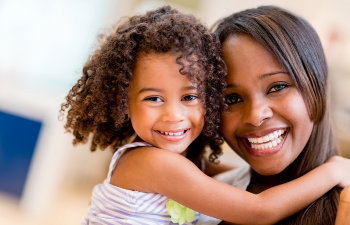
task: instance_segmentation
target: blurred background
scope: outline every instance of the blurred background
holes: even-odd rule
[[[271,0],[267,1],[255,0],[194,0],[190,1],[182,0],[157,1],[143,0],[31,0],[0,0],[0,225],[34,225],[48,224],[52,225],[79,224],[85,215],[90,199],[92,187],[104,179],[112,152],[107,150],[91,153],[87,146],[71,146],[72,136],[64,131],[62,122],[58,120],[58,112],[66,94],[79,77],[83,65],[94,48],[97,36],[121,18],[146,11],[165,4],[169,4],[184,12],[195,14],[206,26],[211,26],[219,19],[242,9],[270,4],[281,6],[307,19],[320,35],[327,57],[329,67],[333,118],[337,139],[341,152],[345,156],[350,156],[350,24],[350,2],[346,0]],[[221,157],[221,161],[243,164],[230,150],[225,149],[225,154]]]

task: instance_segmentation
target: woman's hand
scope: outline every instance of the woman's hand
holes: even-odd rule
[[[344,188],[340,195],[340,199],[338,209],[336,218],[335,225],[349,225],[350,223],[350,186]]]

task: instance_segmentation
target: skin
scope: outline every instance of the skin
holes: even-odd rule
[[[229,105],[229,109],[222,114],[222,121],[221,128],[222,134],[229,146],[237,152],[258,174],[266,176],[278,174],[293,162],[303,150],[311,134],[313,123],[310,118],[304,101],[287,72],[279,62],[259,43],[247,35],[235,35],[227,38],[224,42],[222,48],[223,56],[228,68],[228,72],[227,81],[228,85],[225,95],[226,101]],[[279,137],[270,138],[277,142],[272,146],[263,145],[273,141],[257,139],[275,132],[284,132]],[[264,143],[255,143],[255,147],[248,142],[248,138],[252,141],[256,142],[259,141]]]
[[[140,56],[134,70],[134,76],[129,89],[129,114],[134,128],[139,138],[153,145],[149,147],[140,147],[129,150],[120,158],[114,170],[110,181],[111,185],[130,190],[162,194],[196,211],[231,222],[242,224],[272,224],[300,210],[323,194],[335,185],[344,180],[349,181],[350,177],[340,173],[346,166],[350,168],[350,163],[341,158],[337,159],[338,163],[329,162],[317,168],[298,179],[288,183],[274,187],[259,194],[253,194],[239,189],[227,184],[219,182],[200,171],[193,163],[183,156],[188,146],[200,133],[203,127],[204,110],[201,102],[197,97],[196,87],[189,81],[187,77],[179,74],[179,66],[175,63],[176,55],[168,54],[149,54]],[[165,135],[158,132],[180,132],[187,129],[185,134],[174,138],[173,135]],[[316,191],[314,185],[318,187]],[[286,191],[290,195],[285,195]],[[257,222],[256,218],[261,218]]]
[[[131,81],[129,91],[129,114],[134,130],[142,140],[156,147],[178,153],[184,153],[187,148],[200,134],[204,125],[204,116],[205,112],[203,104],[198,97],[197,87],[190,82],[187,76],[179,74],[180,65],[174,63],[176,59],[176,55],[168,54],[153,54],[141,55],[138,59],[135,66],[133,78]]]
[[[342,192],[341,192],[339,205],[338,208],[338,212],[336,218],[335,225],[344,225],[349,224],[350,218],[350,186],[349,186],[345,188],[344,188]]]

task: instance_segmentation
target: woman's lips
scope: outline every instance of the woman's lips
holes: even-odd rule
[[[250,154],[251,154],[255,156],[265,156],[274,154],[280,151],[288,135],[288,129],[277,129],[263,136],[257,137],[252,136],[246,137],[241,138],[243,144]]]

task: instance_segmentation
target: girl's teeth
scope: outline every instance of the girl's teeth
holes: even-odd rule
[[[171,132],[166,132],[160,131],[158,132],[165,135],[174,136],[178,136],[184,134],[185,131],[183,131],[175,133]]]

